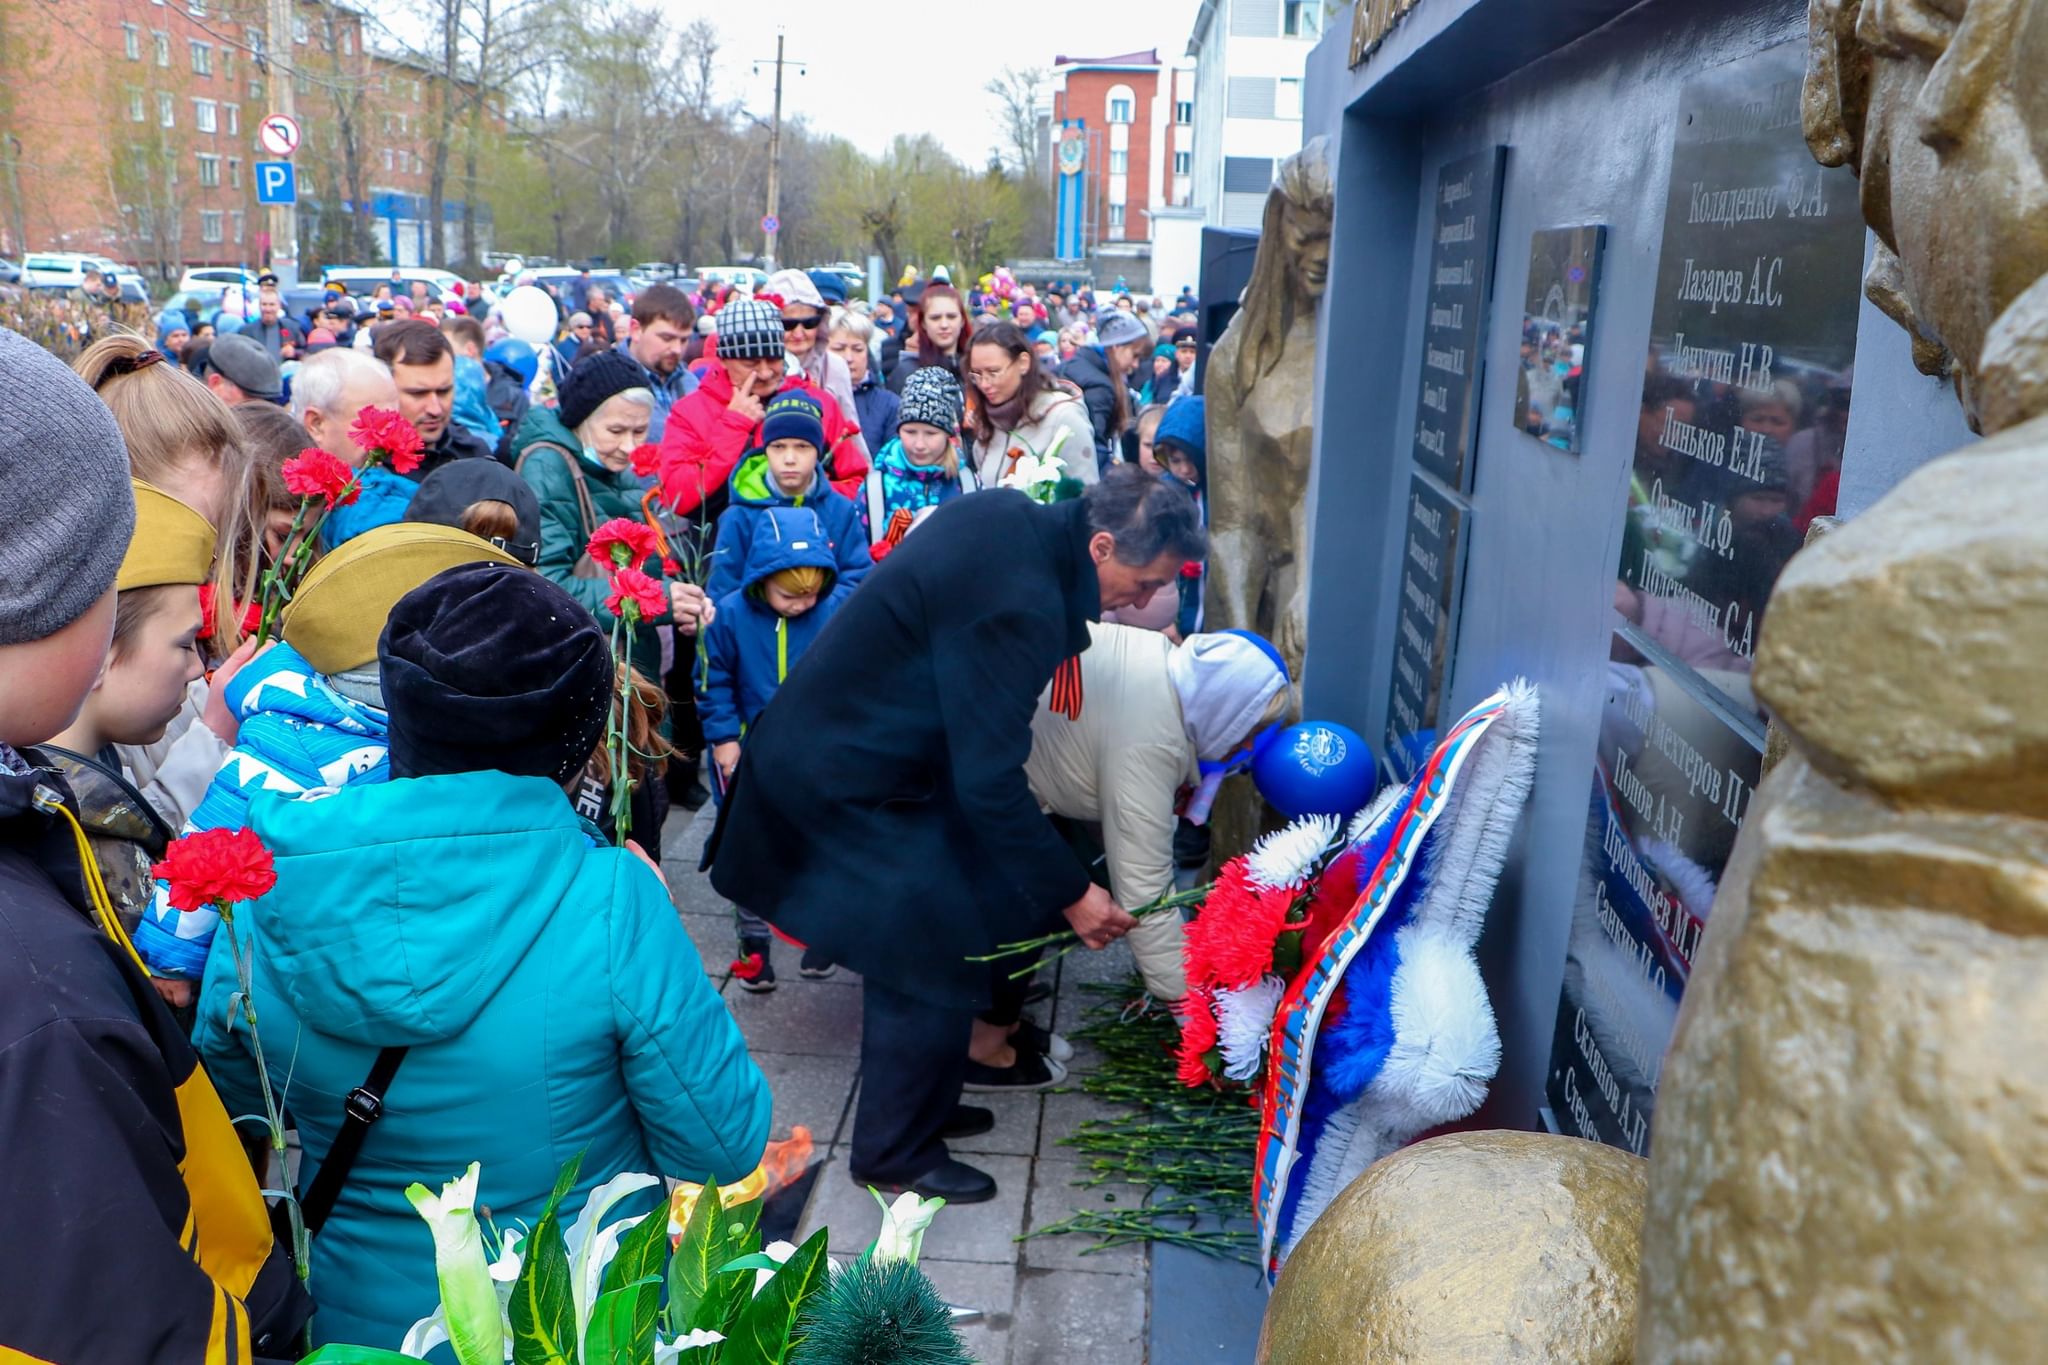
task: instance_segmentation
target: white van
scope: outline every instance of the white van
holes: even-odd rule
[[[226,267],[197,267],[185,271],[177,285],[177,292],[205,294],[217,298],[222,290],[231,285],[241,286],[245,290],[254,290],[258,278],[255,272],[244,268]]]
[[[87,254],[66,252],[30,252],[23,256],[21,263],[24,284],[42,287],[61,286],[77,288],[82,286],[86,269],[100,267],[98,258]]]

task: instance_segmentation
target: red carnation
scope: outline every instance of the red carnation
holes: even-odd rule
[[[621,568],[612,577],[612,591],[606,601],[607,609],[614,615],[634,619],[625,608],[632,607],[641,621],[651,620],[669,609],[669,597],[661,584],[636,568]]]
[[[1191,987],[1181,1003],[1182,1013],[1180,1042],[1177,1052],[1177,1077],[1184,1086],[1197,1088],[1210,1084],[1215,1075],[1209,1059],[1218,1049],[1218,1022],[1215,1016],[1212,995],[1206,990]]]
[[[732,975],[746,981],[756,980],[764,971],[764,961],[763,954],[755,952],[748,954],[745,958],[734,961],[728,965]]]
[[[330,509],[355,502],[361,491],[354,469],[334,455],[318,447],[310,447],[282,464],[282,476],[288,491],[304,499],[319,498]]]
[[[406,474],[412,472],[422,461],[423,443],[415,428],[398,412],[366,405],[359,413],[350,430],[351,439],[366,453],[366,463],[385,462],[395,473]]]
[[[1184,579],[1192,580],[1199,579],[1202,573],[1202,562],[1198,560],[1185,561],[1180,571],[1180,576]]]
[[[1183,951],[1189,982],[1207,988],[1243,989],[1272,971],[1276,944],[1287,927],[1286,917],[1294,899],[1294,891],[1262,887],[1249,879],[1246,859],[1242,855],[1226,865],[1195,919],[1187,926]]]
[[[164,858],[153,867],[153,876],[168,883],[168,899],[173,908],[187,912],[211,905],[224,911],[236,903],[265,895],[277,881],[271,856],[251,829],[221,829],[191,833],[171,842]]]
[[[587,552],[593,560],[604,566],[637,567],[656,554],[659,548],[658,538],[653,529],[644,523],[627,518],[615,517],[600,525],[593,534],[587,546]]]
[[[631,467],[635,475],[642,478],[651,477],[658,473],[660,461],[660,447],[653,443],[644,443],[634,449],[631,455]]]

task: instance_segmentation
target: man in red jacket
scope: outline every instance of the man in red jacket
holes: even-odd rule
[[[663,499],[685,516],[703,510],[708,521],[724,506],[727,481],[743,456],[754,447],[767,402],[779,392],[809,390],[823,409],[826,444],[824,459],[831,485],[853,499],[869,468],[856,439],[858,428],[846,418],[835,401],[800,376],[788,376],[784,357],[783,324],[779,310],[762,301],[736,298],[716,314],[715,353],[696,391],[674,403],[659,449]]]

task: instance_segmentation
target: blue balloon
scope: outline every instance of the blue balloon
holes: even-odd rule
[[[522,383],[531,385],[537,372],[538,362],[534,349],[528,342],[508,336],[491,345],[485,352],[485,358],[503,365],[519,377]]]
[[[1289,819],[1315,814],[1349,816],[1370,802],[1379,777],[1372,750],[1356,732],[1338,723],[1310,721],[1266,733],[1256,746],[1251,767],[1255,784],[1266,800]]]

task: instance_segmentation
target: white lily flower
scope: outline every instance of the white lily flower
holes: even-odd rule
[[[1299,889],[1316,872],[1341,827],[1338,817],[1325,815],[1301,817],[1282,829],[1260,838],[1246,860],[1251,881],[1278,890]]]
[[[878,1262],[901,1260],[915,1266],[920,1254],[922,1239],[937,1213],[947,1203],[943,1198],[923,1199],[913,1191],[903,1191],[891,1205],[870,1185],[869,1190],[883,1210],[882,1224],[873,1248],[873,1255]]]
[[[1240,989],[1220,989],[1215,994],[1218,1028],[1218,1047],[1225,1062],[1224,1075],[1231,1080],[1249,1081],[1258,1075],[1277,1009],[1285,990],[1285,983],[1278,975],[1268,974],[1251,986]]]
[[[442,1309],[437,1307],[433,1314],[416,1322],[408,1331],[399,1348],[399,1354],[423,1360],[427,1359],[429,1352],[436,1346],[449,1341],[446,1320]]]
[[[405,1190],[407,1199],[429,1225],[434,1238],[436,1266],[445,1332],[460,1365],[500,1365],[504,1358],[505,1334],[499,1295],[485,1254],[474,1210],[481,1166],[473,1161],[462,1177],[445,1184],[439,1197],[417,1182]]]
[[[725,1338],[721,1333],[708,1329],[697,1328],[686,1336],[665,1342],[656,1339],[653,1357],[655,1365],[675,1365],[683,1353],[724,1342]]]
[[[798,1248],[788,1241],[779,1240],[768,1244],[762,1252],[775,1262],[778,1267],[786,1263]],[[752,1293],[759,1294],[779,1271],[766,1269],[757,1269],[755,1282]]]
[[[580,1350],[602,1282],[603,1273],[629,1223],[600,1226],[614,1205],[633,1193],[660,1184],[656,1176],[642,1173],[621,1173],[593,1190],[576,1220],[565,1235],[565,1246],[571,1262],[571,1291],[576,1314]]]

